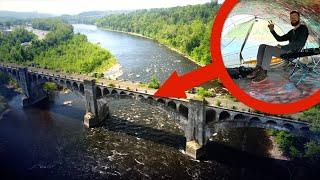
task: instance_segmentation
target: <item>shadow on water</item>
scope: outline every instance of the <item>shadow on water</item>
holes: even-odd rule
[[[186,140],[183,134],[176,134],[166,131],[157,129],[143,125],[138,124],[116,117],[112,116],[112,118],[108,119],[104,125],[104,128],[110,131],[124,133],[128,135],[146,140],[155,142],[156,143],[166,145],[166,146],[178,149],[184,149]]]
[[[260,179],[275,179],[275,177],[283,179],[287,179],[289,178],[287,169],[285,167],[291,163],[289,161],[273,159],[271,158],[255,155],[217,142],[208,142],[205,148],[205,155],[202,160],[208,160],[218,162],[233,168],[238,168],[243,169],[242,178],[247,179],[254,179],[259,177]],[[251,172],[247,177],[244,169]],[[261,174],[264,174],[264,178],[261,178]]]
[[[9,101],[13,98],[19,94],[19,93],[14,90],[16,89],[12,87],[8,87],[7,85],[0,83],[0,96],[2,96],[8,101]]]
[[[235,170],[234,174],[232,176],[236,179],[287,179],[303,180],[308,179],[316,179],[317,176],[317,172],[314,167],[308,167],[308,164],[305,162],[291,161],[275,159],[254,154],[217,142],[210,141],[204,148],[205,154],[201,161],[211,161],[220,163]],[[142,125],[136,124],[117,117],[112,117],[104,126],[104,128],[110,131],[124,133],[128,135],[171,147],[177,149],[185,148],[185,144],[186,140],[184,136],[161,130],[156,129]]]
[[[301,160],[283,160],[266,157],[252,154],[218,142],[209,142],[205,147],[205,156],[200,160],[206,160],[218,162],[227,166],[231,168],[239,169],[240,170],[239,174],[235,173],[234,176],[235,179],[250,179],[254,180],[258,179],[262,180],[263,179],[278,179],[285,180],[283,179],[298,180],[304,180],[319,179],[319,163],[311,165],[307,161]]]

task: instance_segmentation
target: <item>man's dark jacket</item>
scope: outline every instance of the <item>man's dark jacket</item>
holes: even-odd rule
[[[280,36],[273,30],[270,32],[272,33],[276,40],[281,42],[284,41],[289,41],[289,44],[281,47],[281,49],[288,51],[300,51],[304,46],[307,40],[309,34],[308,29],[306,26],[306,25],[301,24],[298,28],[290,30],[288,33],[282,36]]]

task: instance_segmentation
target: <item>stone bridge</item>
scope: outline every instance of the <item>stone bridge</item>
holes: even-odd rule
[[[305,122],[295,120],[239,111],[206,105],[204,101],[180,99],[160,98],[147,93],[118,88],[96,83],[95,80],[85,79],[77,79],[57,74],[48,73],[44,73],[40,71],[32,71],[27,68],[8,65],[0,64],[0,71],[4,72],[16,80],[23,91],[23,107],[31,106],[47,98],[47,93],[43,88],[44,82],[53,82],[61,86],[68,88],[85,100],[86,113],[84,116],[84,126],[91,127],[99,126],[109,115],[109,109],[107,99],[111,97],[120,98],[131,98],[137,100],[156,106],[165,111],[174,118],[184,131],[187,142],[186,149],[187,154],[197,159],[201,154],[201,149],[207,142],[210,137],[221,128],[232,128],[253,127],[289,131],[298,135],[310,137],[312,133],[309,131],[310,125]]]

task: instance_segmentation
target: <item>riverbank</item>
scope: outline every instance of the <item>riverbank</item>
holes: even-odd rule
[[[141,34],[130,32],[121,31],[117,30],[110,29],[108,28],[100,27],[96,26],[99,28],[103,30],[114,32],[124,33],[127,34],[143,38],[148,39],[154,41],[170,50],[176,53],[177,53],[187,59],[201,67],[206,66],[202,64],[201,64],[194,59],[177,49],[172,47],[170,47],[170,46],[160,42],[157,40],[153,38],[148,37]]]
[[[123,74],[122,66],[118,63],[117,63],[114,65],[109,69],[108,69],[103,73],[105,78],[106,78],[110,79],[115,80]]]
[[[269,148],[268,152],[271,158],[276,159],[282,160],[286,160],[288,161],[291,159],[285,156],[284,155],[279,146],[276,142],[275,139],[275,137],[271,135],[269,135],[269,139],[272,143],[272,147]]]

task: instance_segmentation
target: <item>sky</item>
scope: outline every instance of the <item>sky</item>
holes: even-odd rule
[[[0,0],[0,10],[23,12],[32,12],[47,13],[56,15],[67,14],[77,14],[81,12],[87,11],[91,11],[122,10],[143,9],[154,8],[169,7],[189,5],[202,4],[211,1],[209,0]],[[219,0],[220,3],[224,0]]]

